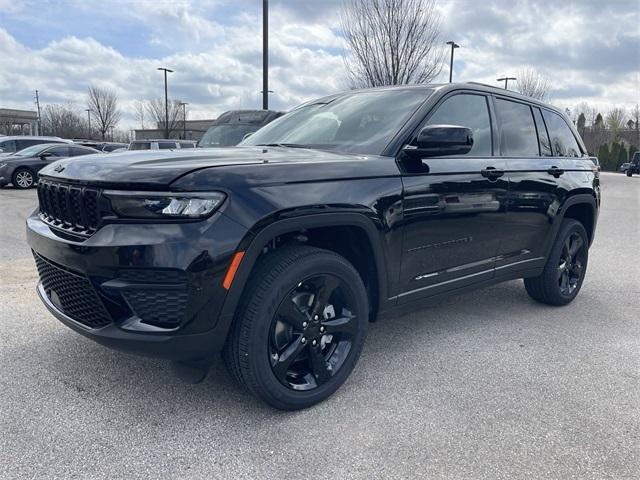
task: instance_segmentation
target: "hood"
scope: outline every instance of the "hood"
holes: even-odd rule
[[[353,159],[354,155],[340,154],[323,151],[297,148],[248,146],[247,147],[212,148],[141,151],[132,151],[67,158],[53,163],[40,170],[40,176],[77,182],[78,183],[109,187],[160,189],[164,188],[177,179],[196,170],[217,168],[230,166],[295,162],[311,162],[334,161],[342,157]]]

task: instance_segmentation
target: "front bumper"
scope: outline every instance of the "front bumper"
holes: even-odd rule
[[[60,321],[74,330],[108,347],[144,355],[182,361],[208,359],[223,348],[229,323],[217,321],[227,293],[221,284],[232,255],[247,230],[220,212],[201,222],[153,224],[107,224],[84,241],[74,240],[47,224],[35,213],[27,219],[27,241],[34,253],[40,275],[38,293],[44,304]]]

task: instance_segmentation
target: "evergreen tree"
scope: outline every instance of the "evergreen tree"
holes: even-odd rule
[[[594,125],[594,126],[598,128],[604,128],[604,120],[601,114],[599,112],[595,118]]]
[[[605,166],[608,165],[609,157],[609,148],[607,144],[602,144],[598,149],[597,154],[601,167],[601,168],[605,169]]]

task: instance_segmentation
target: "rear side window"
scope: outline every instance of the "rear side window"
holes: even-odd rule
[[[536,128],[538,133],[539,144],[540,150],[542,156],[553,156],[551,149],[551,146],[548,134],[541,112],[539,108],[533,107],[534,116],[536,124]]]
[[[501,154],[504,156],[521,156],[528,157],[540,155],[538,144],[538,139],[534,121],[530,106],[525,104],[510,101],[501,99],[496,99],[496,108],[498,116],[500,120],[501,130],[500,140],[501,148]]]
[[[491,156],[492,152],[491,135],[491,125],[486,97],[480,95],[466,94],[460,94],[448,98],[440,105],[432,116],[428,120],[427,125],[453,125],[466,127],[472,129],[474,142],[472,149],[465,155],[476,156]]]
[[[50,153],[55,156],[61,157],[65,157],[69,156],[69,147],[65,146],[61,146],[59,147],[52,147],[45,151],[48,153]]]
[[[582,156],[581,150],[575,137],[563,118],[557,114],[543,109],[544,119],[550,136],[553,155],[563,157],[578,157]]]
[[[150,148],[150,142],[135,142],[130,144],[129,149],[130,150],[149,150]]]
[[[73,147],[69,147],[71,152],[71,156],[77,156],[84,155],[92,153],[95,153],[90,150],[78,147],[72,146]]]
[[[13,140],[9,140],[2,142],[0,140],[0,150],[1,148],[4,153],[11,153],[16,151],[16,142]]]
[[[161,149],[171,149],[176,148],[176,146],[175,142],[158,142],[158,148]]]
[[[46,143],[41,140],[35,140],[19,139],[21,140],[16,140],[16,146],[17,150],[19,150],[35,145],[43,143]],[[50,142],[53,143],[55,142]]]
[[[180,142],[181,149],[182,148],[194,148],[194,144],[190,142]]]

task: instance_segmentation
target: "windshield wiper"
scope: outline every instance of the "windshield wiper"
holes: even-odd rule
[[[254,146],[278,147],[299,148],[309,148],[307,145],[290,143],[267,143],[265,144],[257,144]]]

